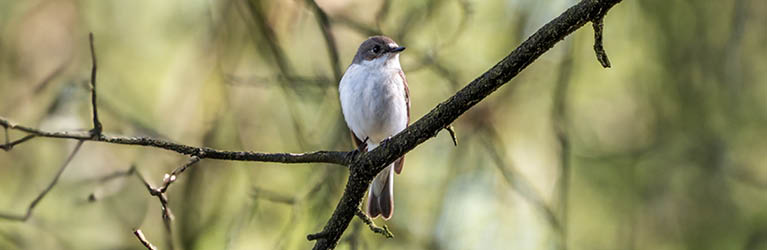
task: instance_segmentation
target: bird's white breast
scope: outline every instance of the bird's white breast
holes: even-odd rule
[[[363,62],[358,64],[352,64],[347,70],[340,83],[339,90],[342,109],[347,125],[360,140],[369,139],[368,143],[371,149],[383,140],[403,130],[407,127],[408,118],[403,78],[398,74],[401,70],[398,58],[381,58]]]

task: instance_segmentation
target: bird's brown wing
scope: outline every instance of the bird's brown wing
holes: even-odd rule
[[[410,108],[409,89],[407,81],[403,71],[401,69],[399,72],[399,76],[401,77],[404,89],[406,105],[407,113],[407,122],[406,126],[408,126],[410,121]],[[404,165],[404,155],[395,161],[395,173],[400,174]]]

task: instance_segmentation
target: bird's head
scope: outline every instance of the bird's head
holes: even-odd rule
[[[376,67],[395,67],[399,68],[399,59],[398,54],[406,49],[404,47],[400,46],[390,38],[383,36],[374,36],[369,38],[360,45],[352,63],[353,64],[357,64]]]

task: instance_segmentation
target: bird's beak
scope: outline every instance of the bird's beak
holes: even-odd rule
[[[404,51],[407,48],[403,46],[399,46],[401,47],[392,48],[390,51],[390,52],[397,53]]]

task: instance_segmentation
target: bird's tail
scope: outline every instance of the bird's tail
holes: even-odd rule
[[[366,213],[373,219],[381,215],[386,220],[390,219],[393,214],[394,205],[393,192],[393,185],[394,173],[392,165],[390,165],[383,170],[376,176],[371,185],[369,191],[366,202]]]

